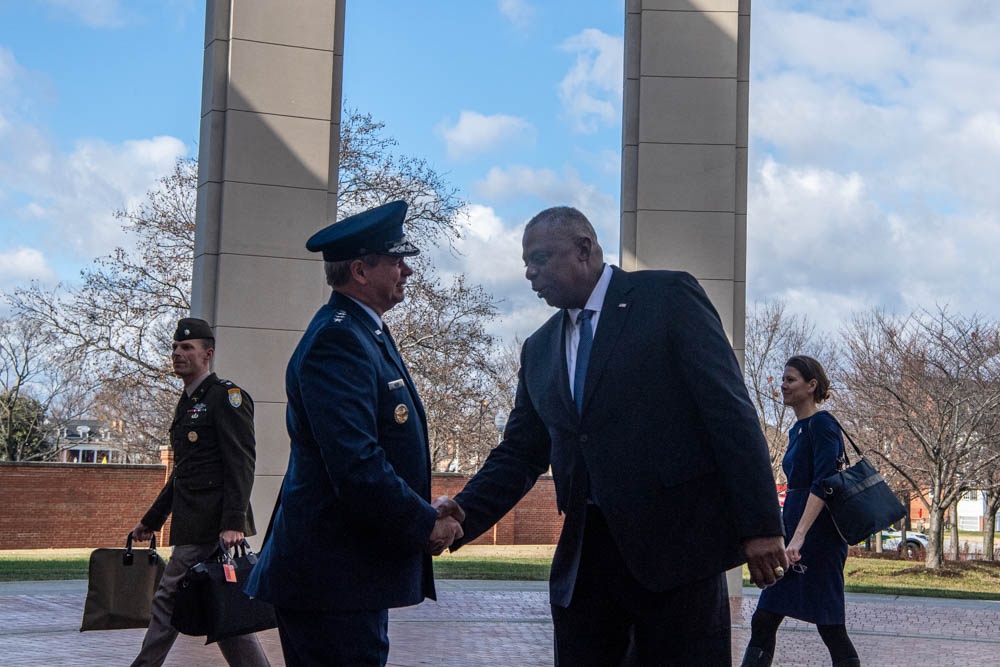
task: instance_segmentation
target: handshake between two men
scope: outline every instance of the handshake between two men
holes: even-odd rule
[[[464,536],[461,524],[465,519],[465,514],[461,507],[451,498],[447,496],[440,496],[431,505],[437,510],[437,519],[430,535],[426,549],[428,553],[435,556],[440,555],[446,549],[452,545],[455,540]]]

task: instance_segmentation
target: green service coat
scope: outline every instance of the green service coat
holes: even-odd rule
[[[255,469],[255,443],[252,398],[231,381],[219,379],[213,372],[189,396],[184,392],[177,405],[170,431],[171,443],[174,453],[174,468],[167,482],[141,522],[150,528],[158,531],[172,512],[173,518],[169,541],[171,545],[204,544],[216,541],[223,530],[241,531],[248,536],[255,534],[250,498]]]

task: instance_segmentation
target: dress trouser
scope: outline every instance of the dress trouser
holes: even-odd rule
[[[595,505],[588,505],[581,558],[569,607],[552,606],[555,636],[555,663],[562,667],[604,667],[635,664],[644,667],[670,666],[727,667],[731,664],[730,615],[725,573],[709,574],[704,578],[664,592],[653,592],[643,587],[630,573],[615,544],[602,513]],[[671,555],[667,550],[663,555],[664,567],[669,567]]]
[[[388,610],[331,611],[294,609],[281,607],[275,607],[283,655],[287,667],[382,667],[386,665],[389,651],[388,628]]]
[[[174,546],[160,583],[152,601],[151,619],[139,654],[132,663],[133,667],[157,667],[163,664],[178,635],[171,623],[175,594],[181,580],[191,566],[208,558],[219,547],[218,542],[207,544]],[[228,664],[232,666],[267,667],[269,662],[261,647],[255,633],[218,641],[218,646]]]

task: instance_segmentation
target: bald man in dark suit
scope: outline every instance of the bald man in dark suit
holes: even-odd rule
[[[626,272],[605,264],[593,227],[582,213],[566,206],[539,212],[527,225],[523,239],[523,259],[532,289],[558,312],[524,342],[516,399],[501,443],[455,500],[465,512],[464,533],[453,548],[476,538],[501,518],[551,465],[559,509],[566,516],[549,577],[557,665],[572,667],[619,665],[630,649],[640,665],[730,665],[730,622],[725,570],[748,561],[753,580],[762,587],[773,583],[787,565],[778,503],[766,445],[739,367],[715,309],[695,279],[687,273],[667,271]]]

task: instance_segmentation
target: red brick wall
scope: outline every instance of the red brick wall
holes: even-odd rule
[[[169,455],[164,457],[164,465],[143,466],[106,464],[0,463],[0,549],[121,547],[127,534],[146,511],[164,484],[171,461]],[[551,477],[542,477],[525,498],[492,529],[476,540],[473,544],[556,544],[563,518],[556,511],[554,487]],[[432,482],[432,497],[457,494],[467,482],[467,476],[443,473],[434,475]],[[169,520],[159,538],[165,545],[169,537]]]
[[[526,496],[493,528],[475,540],[472,544],[556,544],[562,525],[562,516],[557,513],[554,484],[551,477],[546,476],[540,478]],[[436,473],[432,480],[432,498],[442,495],[454,496],[463,488],[469,477],[463,475],[448,473]]]
[[[73,548],[122,547],[127,534],[146,511],[161,489],[166,479],[166,467],[153,465],[144,466],[104,464],[14,463],[0,463],[0,549]],[[164,543],[169,535],[163,534]]]

